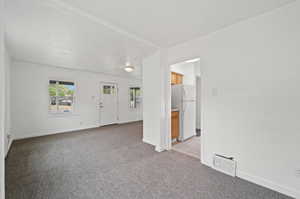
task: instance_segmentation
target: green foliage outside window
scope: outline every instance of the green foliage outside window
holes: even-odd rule
[[[141,89],[138,87],[133,87],[131,88],[130,89],[130,108],[137,108],[139,103],[140,103],[141,95]]]
[[[74,98],[74,93],[75,87],[74,83],[70,82],[66,82],[60,81],[50,80],[48,90],[50,99],[49,110],[52,112],[70,112],[72,109]]]

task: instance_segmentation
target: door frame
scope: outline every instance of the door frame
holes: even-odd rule
[[[171,91],[171,65],[172,65],[190,60],[197,58],[200,58],[198,62],[200,69],[201,77],[203,76],[202,73],[203,75],[201,68],[201,59],[199,55],[197,57],[186,59],[172,63],[168,63],[166,71],[167,73],[165,77],[165,82],[167,82],[165,86],[166,92],[167,98],[166,96],[167,104],[166,109],[165,109],[167,117],[167,121],[168,125],[163,137],[166,139],[167,146],[167,150],[171,150],[172,148],[171,128],[171,116],[172,112],[171,105],[171,96],[172,98]],[[205,135],[203,131],[203,109],[201,108],[200,110],[201,136],[200,142],[201,142],[200,150],[201,155],[200,160],[202,164],[204,160],[204,140]],[[200,107],[204,107],[203,106],[203,82],[203,78],[200,78]]]
[[[101,120],[101,108],[100,101],[101,103],[103,93],[102,92],[102,86],[100,85],[107,84],[114,84],[116,88],[116,99],[117,97],[116,104],[117,109],[116,112],[116,122],[112,124],[118,124],[119,122],[119,86],[117,82],[104,81],[100,81],[98,88],[99,89],[100,89],[99,95],[98,106],[98,117],[99,117],[98,119],[99,127],[103,126],[107,126],[106,125],[102,125]]]

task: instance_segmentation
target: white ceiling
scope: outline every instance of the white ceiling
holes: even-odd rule
[[[122,28],[154,43],[159,46],[171,46],[190,39],[213,32],[219,29],[242,20],[276,8],[294,0],[128,0],[130,1],[114,0],[61,0],[75,7],[79,8],[96,16],[104,19]]]
[[[116,75],[131,77],[139,77],[140,73],[140,65],[143,57],[153,52],[156,48],[141,40],[137,39],[130,35],[106,25],[101,24],[97,19],[92,19],[87,16],[83,16],[71,10],[66,9],[50,1],[32,0],[7,0],[7,19],[6,28],[8,45],[12,55],[16,59],[35,63],[39,63],[61,67],[82,69]],[[127,60],[137,69],[132,73],[126,73],[123,69]]]
[[[57,66],[75,68],[125,76],[140,76],[140,67],[142,58],[152,53],[159,47],[166,47],[207,34],[239,21],[281,6],[295,0],[228,0],[224,1],[216,0],[133,0],[127,1],[111,0],[27,0],[6,0],[7,8],[7,41],[13,57],[20,60]],[[122,70],[126,61],[130,61],[137,69],[134,73],[128,74]]]

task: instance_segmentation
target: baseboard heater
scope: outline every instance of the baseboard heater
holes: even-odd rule
[[[234,177],[236,176],[236,162],[233,157],[227,157],[222,155],[216,154],[215,154],[213,158],[213,168],[221,172]]]

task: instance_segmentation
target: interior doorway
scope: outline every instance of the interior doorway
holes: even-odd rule
[[[100,93],[99,112],[100,120],[99,122],[100,126],[108,125],[117,123],[118,121],[118,88],[116,83],[101,82],[100,85]]]
[[[201,84],[200,63],[200,59],[196,58],[198,59],[189,60],[171,65],[170,68],[171,76],[170,80],[171,88],[171,110],[170,114],[171,120],[171,134],[170,138],[172,144],[171,149],[200,159],[201,155],[201,95]]]

